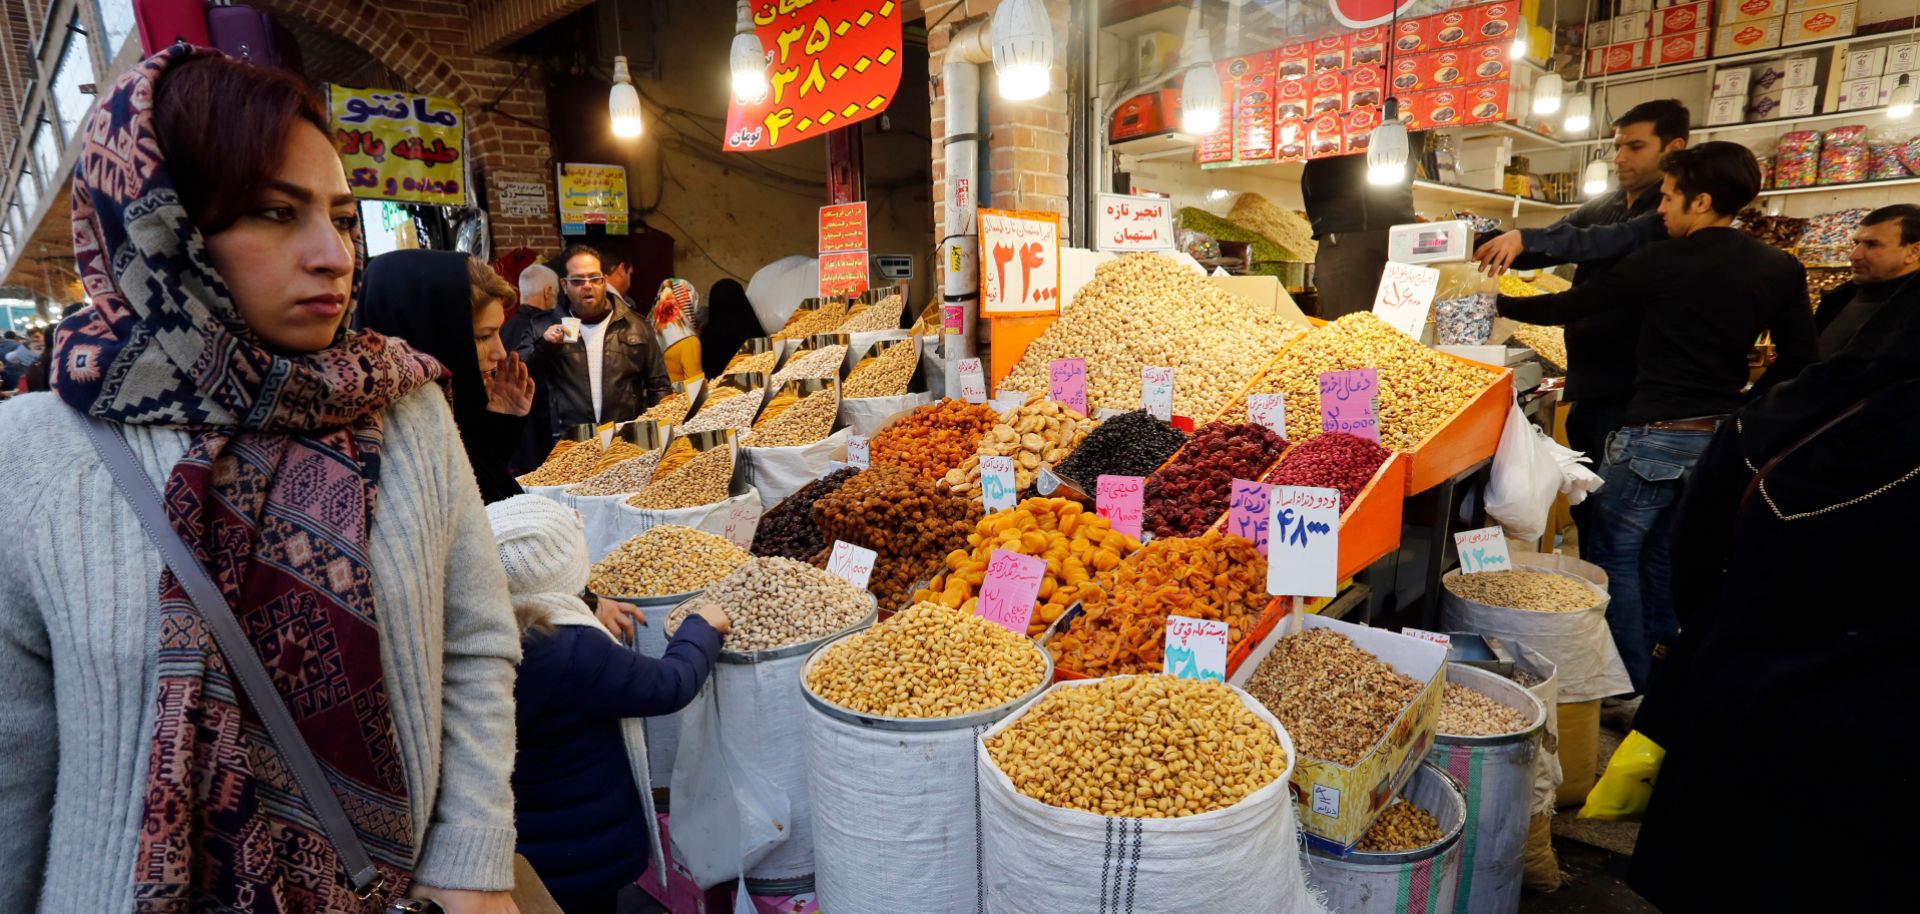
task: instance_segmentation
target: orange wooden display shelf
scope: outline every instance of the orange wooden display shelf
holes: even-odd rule
[[[1400,547],[1404,503],[1403,481],[1406,476],[1406,454],[1394,451],[1379,468],[1354,501],[1343,507],[1340,521],[1337,578],[1344,581]],[[1229,518],[1224,514],[1213,526],[1223,529]]]
[[[1229,650],[1226,674],[1230,678],[1250,654],[1254,647],[1264,639],[1291,609],[1278,598],[1270,598],[1269,604],[1252,628]],[[1053,682],[1102,678],[1064,669],[1055,662]],[[1047,635],[1055,634],[1051,628]]]

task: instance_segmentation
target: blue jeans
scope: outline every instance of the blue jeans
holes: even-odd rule
[[[1608,573],[1611,602],[1607,611],[1608,625],[1636,692],[1644,692],[1648,681],[1654,644],[1672,641],[1679,627],[1671,590],[1671,533],[1679,499],[1687,476],[1712,438],[1711,432],[1657,430],[1629,425],[1608,437],[1601,471],[1605,485],[1596,493],[1590,560]]]

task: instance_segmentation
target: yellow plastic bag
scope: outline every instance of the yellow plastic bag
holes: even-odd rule
[[[1646,811],[1664,755],[1664,749],[1637,731],[1629,733],[1615,753],[1578,814],[1580,818],[1608,820],[1638,820]]]

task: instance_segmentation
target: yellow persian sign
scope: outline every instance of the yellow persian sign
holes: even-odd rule
[[[397,91],[329,85],[329,101],[333,137],[354,194],[358,197],[440,205],[463,206],[468,202],[463,116],[460,106],[452,100]]]

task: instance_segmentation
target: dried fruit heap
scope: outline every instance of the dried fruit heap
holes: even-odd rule
[[[1287,442],[1268,428],[1255,424],[1233,424],[1214,422],[1200,428],[1172,461],[1148,478],[1145,489],[1144,527],[1158,537],[1196,536],[1207,529],[1229,508],[1233,479],[1254,479],[1278,459]]]

